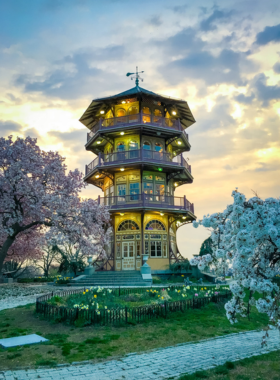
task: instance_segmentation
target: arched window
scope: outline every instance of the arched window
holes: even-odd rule
[[[154,115],[157,116],[161,117],[162,115],[162,114],[161,110],[157,109],[154,109]]]
[[[151,146],[150,142],[146,141],[144,141],[143,145],[143,149],[147,150],[151,150]]]
[[[117,117],[121,117],[126,115],[126,113],[124,109],[121,109],[117,110],[116,118]]]
[[[163,147],[161,143],[156,142],[155,145],[155,151],[158,152],[162,152],[163,151]]]
[[[151,115],[151,112],[149,107],[144,107],[142,108],[143,116],[143,122],[146,123],[151,121],[151,117],[148,115]]]
[[[160,123],[162,119],[161,120],[162,114],[161,110],[157,109],[154,109],[154,114],[153,121],[156,123]]]
[[[164,224],[158,220],[151,220],[151,221],[147,223],[145,230],[155,230],[164,231],[166,230]]]
[[[139,230],[139,227],[134,221],[130,220],[126,220],[122,222],[121,222],[118,228],[118,231],[135,230],[133,231],[138,230]]]
[[[128,110],[128,115],[134,115],[138,113],[138,108],[135,106],[131,106]]]
[[[144,107],[143,106],[142,111],[144,114],[149,114],[150,116],[151,112],[149,107]]]
[[[124,142],[118,142],[117,145],[117,150],[118,152],[122,152],[125,151],[125,146]]]

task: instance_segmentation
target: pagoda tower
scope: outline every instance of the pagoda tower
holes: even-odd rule
[[[93,100],[79,120],[90,130],[87,136],[86,149],[96,155],[90,164],[86,165],[84,181],[102,189],[104,195],[98,198],[98,203],[106,205],[110,211],[113,230],[107,252],[108,260],[96,260],[98,270],[141,270],[143,253],[149,255],[148,263],[153,273],[169,270],[169,264],[183,259],[178,249],[176,241],[176,231],[179,224],[195,221],[194,206],[186,197],[179,197],[175,194],[178,187],[193,182],[190,165],[183,156],[183,152],[188,152],[191,148],[186,130],[195,120],[186,101],[164,96],[139,87],[139,75],[137,70],[135,87],[119,94]]]

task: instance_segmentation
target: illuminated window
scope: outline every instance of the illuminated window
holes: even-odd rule
[[[138,108],[135,106],[131,106],[128,110],[128,115],[134,115],[138,113]]]
[[[125,151],[125,146],[124,142],[119,142],[117,145],[117,150],[118,152],[122,152]]]
[[[155,143],[155,151],[158,152],[162,152],[163,151],[163,147],[161,143]]]
[[[162,116],[162,114],[161,110],[157,109],[154,110],[154,115],[160,117]]]
[[[164,225],[163,224],[163,223],[158,220],[150,220],[152,221],[148,222],[145,229],[148,230],[161,230],[165,231],[166,230]]]
[[[142,111],[144,114],[149,114],[150,116],[151,112],[149,107],[144,107],[143,106]]]
[[[118,109],[117,112],[116,117],[122,117],[126,115],[126,113],[124,109]]]
[[[134,221],[130,220],[126,220],[121,223],[120,224],[118,228],[118,231],[135,230],[139,230],[139,227]]]

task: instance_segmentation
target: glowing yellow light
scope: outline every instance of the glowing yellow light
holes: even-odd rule
[[[97,141],[97,144],[101,144],[101,141]]]
[[[120,171],[124,171],[126,169],[122,168],[121,167]]]
[[[105,111],[103,110],[99,112],[101,113],[99,114],[104,114]]]
[[[180,145],[183,143],[180,141],[177,142],[179,146]]]
[[[176,115],[176,111],[172,111],[172,114],[175,115]]]
[[[127,101],[122,101],[122,104],[125,104],[126,102]]]
[[[164,213],[160,213],[161,216],[164,216]]]
[[[124,132],[121,132],[120,135],[124,135]]]
[[[95,178],[99,178],[101,176],[97,175],[96,174]]]
[[[120,213],[120,216],[124,216],[124,213]]]
[[[185,216],[183,217],[182,218],[182,219],[186,219],[186,216]]]
[[[176,187],[179,185],[176,183],[173,185]]]

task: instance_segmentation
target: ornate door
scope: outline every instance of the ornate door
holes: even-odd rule
[[[123,242],[122,245],[122,269],[125,270],[135,270],[135,242]]]

